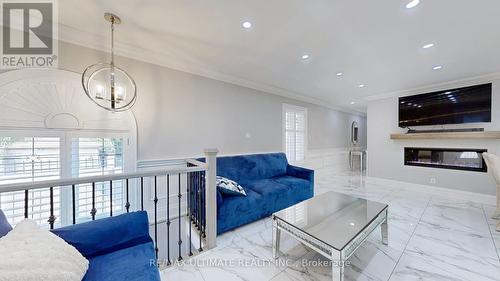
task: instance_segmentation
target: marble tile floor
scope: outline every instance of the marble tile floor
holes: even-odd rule
[[[358,174],[349,172],[320,172],[316,173],[316,195],[331,190],[389,204],[389,246],[383,245],[380,241],[380,231],[375,231],[350,259],[351,265],[345,271],[346,280],[436,280],[479,281],[500,280],[500,232],[495,231],[496,221],[490,218],[494,206],[448,197],[443,194],[431,194],[396,186],[394,182],[372,181]],[[285,235],[282,239],[282,251],[280,259],[275,263],[272,258],[271,233],[271,218],[266,218],[218,237],[217,247],[174,267],[161,271],[162,280],[223,281],[230,280],[267,281],[298,280],[331,280],[331,269],[322,256],[304,247]]]

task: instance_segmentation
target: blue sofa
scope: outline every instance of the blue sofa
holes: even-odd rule
[[[275,212],[310,198],[314,196],[314,171],[289,165],[285,153],[272,153],[268,154],[261,154],[217,157],[217,175],[236,181],[245,189],[247,196],[238,196],[224,195],[217,191],[217,233],[220,234],[270,215]]]
[[[160,281],[159,271],[155,264],[155,252],[153,242],[149,234],[149,225],[146,211],[138,211],[98,220],[64,227],[52,230],[51,231],[72,245],[84,256],[89,260],[89,268],[83,280],[86,281],[122,281],[126,280],[135,281],[143,280],[152,281]]]

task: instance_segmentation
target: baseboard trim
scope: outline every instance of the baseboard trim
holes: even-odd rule
[[[427,193],[429,194],[438,195],[446,194],[446,196],[470,201],[483,204],[494,205],[496,204],[496,197],[493,195],[484,194],[452,189],[444,187],[440,187],[427,185],[418,184],[400,181],[389,179],[374,177],[367,176],[366,180],[373,183],[386,184],[389,182],[394,185],[409,190]]]

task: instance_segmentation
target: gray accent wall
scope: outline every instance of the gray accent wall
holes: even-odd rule
[[[307,107],[308,111],[308,150],[315,150],[348,147],[351,122],[355,120],[360,124],[361,145],[366,145],[366,117],[327,108],[203,77],[144,62],[121,57],[116,57],[116,64],[127,70],[136,80],[138,89],[138,100],[133,109],[138,129],[138,161],[198,156],[204,148],[215,147],[225,154],[283,151],[282,103]],[[65,69],[81,73],[85,67],[96,62],[109,60],[109,54],[69,43],[59,42],[59,67]]]
[[[368,176],[377,177],[426,185],[431,185],[464,191],[475,192],[491,195],[495,194],[495,184],[490,174],[475,172],[408,166],[404,166],[404,147],[466,148],[488,149],[489,152],[500,155],[500,140],[390,140],[390,133],[402,133],[407,131],[398,127],[398,97],[394,97],[369,102],[367,111],[368,143]],[[472,128],[476,127],[500,131],[500,81],[493,81],[492,122],[486,123],[451,125],[443,126],[447,128]],[[468,83],[452,84],[436,88],[423,89],[418,91],[412,91],[401,95],[411,95],[444,89],[448,89],[470,85],[485,83],[485,81],[472,81]],[[438,129],[442,126],[425,126],[420,129]]]

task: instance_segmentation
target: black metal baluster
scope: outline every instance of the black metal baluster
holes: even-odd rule
[[[73,184],[72,187],[72,223],[75,224],[76,224],[76,207],[75,188],[75,184]]]
[[[154,202],[154,228],[155,246],[155,252],[156,260],[158,260],[158,253],[157,234],[157,204],[158,200],[157,193],[157,176],[155,176],[154,179],[154,195],[155,193]]]
[[[196,217],[197,207],[196,189],[197,189],[196,182],[196,172],[193,172],[192,175],[192,179],[193,187],[191,193],[192,202],[191,205],[192,212],[191,217],[191,222],[196,228]]]
[[[112,193],[113,189],[113,182],[111,179],[110,184],[110,217],[114,216],[113,215],[113,203],[112,205],[113,199],[113,191]]]
[[[191,185],[191,173],[186,173],[187,187],[187,208],[186,208],[188,211],[187,215],[189,231],[189,256],[191,256],[193,255],[192,250],[192,232],[191,227],[192,229],[191,218],[191,201],[190,194],[192,186]]]
[[[25,190],[24,207],[24,216],[26,220],[28,217],[28,211],[29,195],[29,191],[27,190]]]
[[[95,216],[97,211],[95,207],[95,182],[92,182],[92,207],[91,212],[92,220],[95,220]]]
[[[195,221],[195,225],[198,231],[199,231],[200,223],[199,225],[200,211],[200,207],[199,188],[200,188],[199,184],[200,180],[199,179],[200,173],[198,172],[195,173],[196,188],[195,192],[196,202],[196,207]]]
[[[202,175],[200,170],[198,173],[198,195],[199,199],[198,222],[198,230],[201,231],[202,224],[202,200],[201,193],[202,185],[201,187]]]
[[[199,235],[199,247],[198,251],[200,252],[203,251],[202,246],[202,242],[201,223],[201,211],[202,207],[201,194],[201,172],[197,172],[198,176],[197,178],[198,182],[197,181],[198,187],[197,193],[198,199],[198,213],[197,215]]]
[[[202,181],[203,179],[201,170],[199,173],[199,183],[198,181],[199,186],[198,190],[199,198],[199,202],[200,206],[199,211],[199,226],[198,228],[200,233],[200,237],[201,237],[202,227],[203,206]]]
[[[189,196],[190,198],[190,206],[189,206],[191,211],[190,216],[190,225],[193,223],[194,219],[195,208],[194,207],[196,200],[194,199],[193,192],[196,187],[194,181],[194,175],[193,171],[190,175],[191,188]]]
[[[140,189],[141,193],[141,210],[144,211],[144,198],[143,194],[144,196],[143,188],[144,184],[143,177],[141,177],[141,185]]]
[[[54,204],[53,191],[53,187],[50,187],[50,215],[48,221],[50,225],[50,229],[53,229],[54,227],[55,218],[54,213]]]
[[[181,191],[181,175],[179,172],[178,177],[178,240],[179,238],[178,244],[179,254],[178,261],[181,261],[182,259],[182,255],[181,249],[182,245],[181,232],[181,218],[182,220],[181,211],[181,200],[182,196]]]
[[[195,219],[196,211],[195,213],[196,205],[196,200],[195,196],[196,188],[196,184],[195,180],[196,172],[192,173],[191,174],[191,181],[192,185],[191,192],[191,222],[193,222],[197,219]]]
[[[129,213],[130,204],[129,201],[129,180],[127,177],[126,182],[126,205],[125,203],[126,212]]]
[[[167,266],[171,265],[170,258],[170,214],[170,204],[169,206],[170,198],[170,177],[167,173],[167,197],[166,195],[167,201]]]
[[[201,172],[202,178],[201,183],[201,187],[202,207],[201,211],[202,215],[202,229],[201,233],[203,238],[206,238],[205,229],[206,231],[206,192],[205,194],[206,186],[206,177],[205,179],[206,174],[205,171],[203,171]]]

